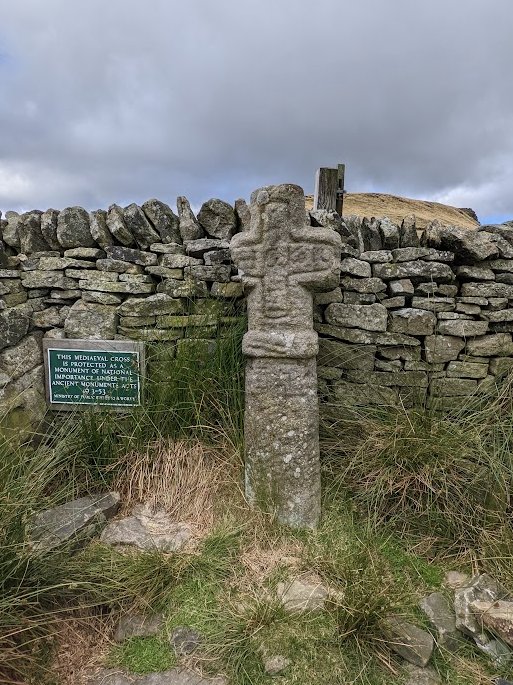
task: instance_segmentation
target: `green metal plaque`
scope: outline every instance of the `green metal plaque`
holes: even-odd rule
[[[73,348],[60,347],[60,341],[52,341],[55,345],[45,344],[47,376],[47,392],[49,405],[100,405],[116,407],[133,407],[141,404],[141,355],[139,349],[122,350],[104,349],[80,349],[75,347],[79,341],[73,341]]]

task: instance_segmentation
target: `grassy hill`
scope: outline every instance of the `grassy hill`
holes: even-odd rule
[[[355,215],[380,218],[386,216],[393,221],[400,224],[405,216],[412,214],[416,215],[417,227],[422,229],[431,221],[437,219],[442,223],[448,225],[455,225],[472,229],[477,228],[480,224],[471,214],[471,210],[457,208],[435,202],[412,199],[381,193],[347,193],[344,198],[344,215]],[[313,207],[313,196],[309,195],[306,199],[307,210]]]

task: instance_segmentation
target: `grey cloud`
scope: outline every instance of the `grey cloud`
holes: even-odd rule
[[[359,0],[358,4],[333,0],[214,0],[168,1],[100,0],[72,3],[61,0],[0,0],[0,175],[0,209],[80,205],[91,207],[142,200],[155,195],[170,202],[183,193],[196,204],[214,195],[232,201],[264,183],[294,181],[311,190],[316,167],[346,161],[348,189],[356,191],[378,190],[471,206],[481,215],[500,213],[513,215],[513,90],[511,84],[513,5],[510,0],[431,0],[428,4],[403,0]]]

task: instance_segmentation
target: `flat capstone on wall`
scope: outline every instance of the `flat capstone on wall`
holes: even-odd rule
[[[230,243],[234,235],[249,228],[249,211],[244,200],[237,200],[234,207],[220,200],[208,200],[196,216],[185,197],[177,199],[177,213],[159,200],[89,212],[80,207],[0,215],[0,407],[14,414],[19,411],[41,416],[45,409],[41,338],[125,339],[168,342],[178,351],[192,345],[205,345],[243,314],[245,305],[241,275],[231,260]],[[402,402],[452,407],[472,393],[487,392],[513,365],[513,223],[481,227],[477,231],[431,223],[419,238],[412,216],[397,227],[387,219],[340,218],[334,213],[319,211],[307,214],[307,224],[335,231],[342,239],[340,284],[328,292],[314,295],[314,329],[319,333],[318,388],[322,400],[360,405]]]

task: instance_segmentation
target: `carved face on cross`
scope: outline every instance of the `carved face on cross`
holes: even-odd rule
[[[312,314],[313,308],[311,291],[333,289],[337,284],[339,275],[340,237],[332,230],[321,228],[312,228],[306,225],[304,197],[302,189],[297,186],[273,186],[257,191],[256,197],[252,197],[250,230],[236,235],[232,240],[231,246],[232,258],[242,273],[242,280],[248,290],[249,329],[302,328],[312,328]]]

